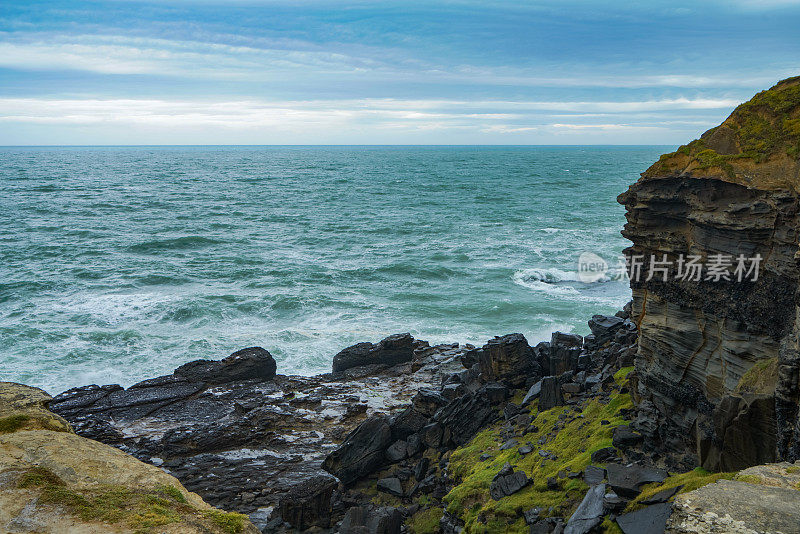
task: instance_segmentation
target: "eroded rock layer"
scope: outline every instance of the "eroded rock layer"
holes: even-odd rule
[[[618,199],[627,209],[624,235],[634,243],[627,251],[633,296],[632,315],[641,332],[636,360],[638,419],[634,426],[649,435],[654,448],[665,445],[672,451],[689,451],[686,464],[696,459],[707,469],[733,470],[782,458],[793,459],[798,455],[797,411],[798,395],[797,317],[798,265],[798,192],[800,188],[800,77],[781,82],[738,107],[723,124],[659,160]],[[731,262],[721,277],[707,269],[721,257]],[[705,269],[698,278],[688,271],[687,263],[694,255]],[[745,270],[736,271],[741,256]]]

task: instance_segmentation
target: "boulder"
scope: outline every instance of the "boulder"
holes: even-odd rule
[[[599,484],[590,488],[576,510],[569,519],[564,530],[564,534],[586,534],[590,532],[602,522],[602,518],[604,511],[603,499],[605,494],[606,488],[605,484]]]
[[[650,506],[634,512],[618,516],[616,520],[624,534],[664,534],[666,523],[671,513],[671,505],[667,502]]]
[[[538,407],[539,411],[547,410],[557,406],[564,406],[564,401],[559,383],[557,377],[553,376],[549,376],[542,379],[541,390]]]
[[[795,489],[760,485],[737,481],[721,480],[690,492],[678,495],[672,503],[672,513],[667,522],[666,532],[673,534],[723,533],[768,533],[772,534],[797,532],[800,524],[800,492]]]
[[[414,355],[414,338],[408,333],[390,335],[376,344],[364,342],[345,348],[333,357],[333,372],[342,372],[350,368],[373,364],[394,365],[411,361]]]
[[[590,457],[592,462],[599,463],[604,463],[616,457],[616,450],[612,447],[605,447],[592,452]]]
[[[594,342],[601,345],[610,340],[613,339],[616,333],[623,325],[625,321],[622,318],[615,316],[593,315],[591,319],[588,321],[588,325],[594,336]]]
[[[345,485],[349,484],[361,477],[372,472],[385,463],[384,452],[391,443],[392,433],[388,417],[384,415],[376,415],[367,419],[347,436],[342,444],[328,455],[323,462],[322,467],[327,471],[337,477]]]
[[[499,380],[514,386],[524,385],[528,376],[541,374],[540,366],[535,357],[534,352],[522,334],[516,333],[493,338],[487,342],[482,349],[479,362],[482,377],[486,380]]]
[[[468,442],[482,427],[499,417],[495,406],[505,398],[507,392],[504,387],[493,384],[488,384],[476,390],[452,401],[436,413],[433,419],[440,424],[443,430],[442,439],[444,445],[448,440],[459,446]],[[422,439],[428,439],[426,433]]]
[[[531,403],[534,400],[538,399],[541,393],[542,385],[542,380],[540,380],[531,385],[528,391],[522,401],[521,406],[524,407]]]
[[[634,431],[627,425],[623,425],[615,428],[612,433],[612,443],[614,447],[624,450],[630,447],[635,446],[641,442],[643,438],[642,435]]]
[[[174,375],[185,379],[190,382],[202,382],[210,384],[220,384],[253,379],[263,381],[272,379],[276,373],[276,362],[268,351],[260,347],[251,347],[242,349],[219,361],[205,360],[196,360],[180,366],[174,371]]]
[[[567,371],[576,370],[578,359],[582,350],[583,340],[581,336],[574,334],[567,334],[559,332],[553,332],[549,346],[549,352],[543,374],[552,375],[559,375]]]
[[[279,508],[282,519],[296,529],[305,530],[314,527],[329,528],[331,513],[331,496],[338,483],[336,479],[330,476],[317,476],[308,479],[292,487],[280,500]]]
[[[512,466],[506,463],[491,481],[490,488],[490,496],[495,500],[499,500],[504,497],[514,494],[529,484],[530,481],[523,471],[514,471]]]

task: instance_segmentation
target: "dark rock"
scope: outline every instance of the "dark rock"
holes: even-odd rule
[[[539,380],[531,386],[522,401],[521,406],[524,407],[531,403],[533,400],[538,399],[541,393],[542,385],[542,380]]]
[[[666,523],[671,513],[671,505],[668,503],[656,504],[634,512],[618,516],[616,520],[624,534],[664,534]]]
[[[573,370],[577,367],[577,361],[581,351],[583,340],[581,336],[573,334],[566,334],[559,332],[553,332],[549,348],[549,354],[547,360],[547,364],[543,370],[543,373],[549,375],[560,375],[566,371]]]
[[[362,506],[352,506],[347,511],[342,520],[338,530],[339,534],[369,534],[366,526],[367,514],[366,508]]]
[[[434,419],[441,424],[444,431],[442,435],[442,441],[445,445],[448,439],[457,445],[462,445],[468,442],[484,426],[498,417],[493,405],[505,399],[507,389],[499,384],[488,384],[473,392],[454,400],[435,414]]]
[[[317,476],[295,485],[286,493],[280,501],[279,507],[281,518],[296,529],[303,530],[316,526],[325,528],[329,527],[331,512],[331,495],[338,484],[335,478],[328,476]]]
[[[523,512],[523,516],[525,520],[526,524],[531,525],[537,522],[541,513],[541,508],[534,508]]]
[[[616,457],[616,450],[612,447],[604,447],[606,448],[599,449],[591,454],[591,461],[597,463],[604,463]]]
[[[341,372],[351,368],[372,364],[395,365],[413,360],[414,339],[409,333],[388,336],[377,344],[367,343],[360,343],[344,349],[333,357],[333,372]]]
[[[185,379],[190,382],[204,382],[210,384],[221,384],[253,379],[262,381],[272,379],[276,373],[276,362],[269,352],[260,347],[252,347],[239,350],[220,361],[204,360],[196,360],[180,366],[174,371],[174,375]],[[139,386],[143,383],[131,388]]]
[[[383,507],[375,510],[369,514],[366,521],[367,531],[371,534],[400,534],[403,521],[402,514],[397,508],[389,507]]]
[[[518,445],[518,441],[515,439],[510,439],[502,444],[500,447],[500,450],[505,450],[516,447]]]
[[[683,485],[681,485],[673,488],[669,488],[661,491],[646,499],[642,499],[639,503],[645,505],[649,505],[665,503],[679,492],[683,487]]]
[[[562,385],[561,388],[563,392],[573,395],[577,394],[581,392],[581,385],[577,383],[572,382],[568,383]]]
[[[424,457],[419,460],[415,466],[414,471],[414,476],[417,481],[420,481],[424,479],[428,471],[430,465],[430,461],[428,457]]]
[[[619,496],[611,490],[605,494],[603,502],[606,509],[610,512],[616,513],[620,513],[624,511],[628,504],[629,500]]]
[[[504,407],[503,412],[505,420],[510,420],[515,417],[521,413],[521,407],[513,402],[510,402]]]
[[[530,526],[529,534],[562,534],[564,531],[564,527],[563,520],[559,518],[546,518],[536,522]]]
[[[377,490],[394,495],[400,497],[402,497],[404,494],[401,481],[395,477],[391,477],[387,478],[384,478],[377,481]]]
[[[557,378],[553,376],[549,376],[542,379],[541,387],[541,391],[538,408],[540,412],[558,406],[564,405],[564,400],[562,396],[561,391]]]
[[[366,420],[347,436],[343,443],[326,457],[322,465],[324,469],[338,478],[346,485],[375,470],[385,462],[384,452],[391,442],[392,435],[388,417],[381,415],[376,415]]]
[[[439,423],[431,423],[422,428],[420,432],[420,436],[423,444],[430,448],[437,448],[441,446],[443,434],[443,426]]]
[[[403,441],[396,441],[386,449],[385,455],[387,460],[391,463],[396,463],[406,458],[408,450],[408,446],[407,442]]]
[[[615,428],[612,433],[612,442],[614,447],[625,450],[627,448],[635,446],[641,442],[643,438],[641,434],[634,432],[628,425],[623,425]]]
[[[530,481],[523,471],[514,471],[510,464],[506,463],[503,467],[493,479],[490,485],[490,495],[494,500],[498,500],[504,497],[514,494],[526,486]]]
[[[605,469],[592,465],[588,465],[584,471],[584,480],[587,485],[592,486],[601,483],[605,478]]]
[[[605,484],[599,484],[589,489],[584,498],[576,510],[567,522],[564,532],[566,534],[587,534],[601,523],[604,510],[603,500],[606,488]]]
[[[560,485],[557,478],[555,477],[548,477],[546,483],[548,490],[553,491],[557,491],[560,489]]]
[[[600,345],[613,338],[616,333],[624,324],[624,319],[616,316],[612,316],[594,315],[588,322],[589,327],[595,338],[595,343]]]
[[[518,450],[519,454],[524,455],[528,454],[532,452],[534,447],[533,446],[530,442],[529,442],[519,448]]]
[[[519,386],[525,383],[526,378],[531,375],[541,374],[540,366],[535,358],[534,352],[522,334],[516,333],[490,339],[482,349],[479,362],[482,376],[487,380],[499,380],[515,386]]]
[[[626,466],[618,464],[610,463],[606,467],[609,486],[619,495],[623,497],[632,498],[639,494],[643,485],[649,483],[655,482],[659,483],[664,481],[669,474],[665,471],[660,469],[644,467],[633,465]]]

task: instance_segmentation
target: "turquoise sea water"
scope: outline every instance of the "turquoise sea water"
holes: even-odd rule
[[[577,257],[583,251],[595,252],[613,265],[626,243],[619,233],[625,217],[615,198],[667,147],[110,147],[106,148],[0,148],[0,378],[40,386],[53,393],[84,383],[129,383],[169,372],[181,363],[198,358],[220,358],[244,346],[263,345],[277,358],[279,372],[308,374],[328,371],[333,354],[347,345],[405,331],[433,342],[485,342],[490,336],[520,331],[533,343],[548,338],[552,330],[587,332],[586,321],[593,313],[613,313],[630,298],[625,282],[606,279],[587,285],[576,280]]]

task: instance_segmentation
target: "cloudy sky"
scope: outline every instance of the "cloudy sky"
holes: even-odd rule
[[[679,144],[725,119],[735,105],[784,77],[800,74],[800,0],[644,1],[553,0],[524,2],[496,1],[389,2],[269,1],[3,1],[0,5],[0,145],[52,144]]]

